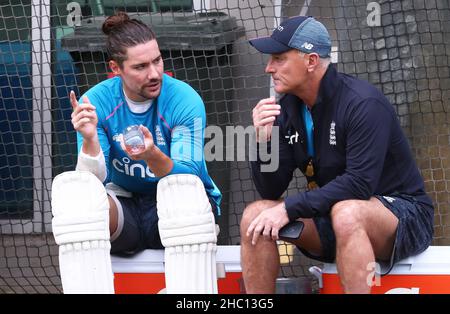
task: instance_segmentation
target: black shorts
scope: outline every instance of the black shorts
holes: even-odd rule
[[[158,226],[158,217],[155,197],[147,195],[133,193],[132,198],[124,197],[116,197],[114,193],[107,192],[113,199],[116,198],[116,204],[118,208],[118,226],[116,231],[111,237],[111,253],[116,254],[131,255],[146,249],[163,249],[164,247],[161,242]],[[216,215],[217,211],[216,207],[210,198],[213,213]]]
[[[163,249],[158,228],[158,218],[156,204],[156,200],[152,197],[141,194],[133,194],[132,198],[122,197],[116,197],[122,207],[118,209],[118,228],[111,238],[111,253],[116,254],[134,254],[145,249]]]
[[[402,194],[397,194],[386,196],[374,196],[387,208],[396,216],[399,220],[394,247],[390,260],[387,265],[384,263],[383,268],[389,269],[397,262],[407,257],[419,254],[428,248],[432,241],[433,235],[434,212],[433,208],[417,201],[413,196]],[[322,256],[316,256],[303,249],[298,247],[303,254],[313,259],[328,263],[334,263],[336,256],[336,241],[334,232],[332,226],[331,218],[328,214],[327,216],[313,218],[320,237],[322,248]],[[382,264],[386,261],[378,261]]]

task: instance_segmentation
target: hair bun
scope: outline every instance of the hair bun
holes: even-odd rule
[[[126,22],[130,20],[130,18],[127,13],[123,12],[124,11],[120,11],[116,13],[116,14],[109,17],[105,20],[102,26],[102,30],[104,34],[108,35],[116,29],[122,27]]]

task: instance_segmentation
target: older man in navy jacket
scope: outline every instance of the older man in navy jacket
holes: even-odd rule
[[[271,55],[265,71],[272,76],[276,92],[284,95],[277,103],[274,97],[260,100],[252,112],[258,143],[266,142],[270,146],[273,128],[279,128],[279,156],[279,168],[274,172],[263,172],[260,166],[265,163],[259,159],[252,163],[253,180],[263,200],[254,202],[245,209],[241,223],[243,275],[247,293],[273,293],[279,269],[279,258],[276,243],[279,230],[290,221],[301,220],[305,227],[300,237],[292,241],[306,256],[326,262],[336,262],[344,291],[348,293],[369,293],[375,262],[387,262],[389,267],[399,260],[424,251],[432,242],[434,209],[432,202],[425,192],[423,180],[413,158],[407,141],[402,131],[393,107],[382,93],[369,83],[338,72],[330,63],[331,41],[326,28],[312,17],[298,16],[285,21],[268,37],[254,39],[249,42],[259,51]],[[297,167],[303,172],[307,180],[307,191],[281,199]]]

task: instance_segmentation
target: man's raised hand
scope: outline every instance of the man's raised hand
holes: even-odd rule
[[[90,140],[94,139],[97,135],[97,128],[98,118],[95,109],[96,109],[90,102],[87,96],[83,96],[83,102],[79,104],[76,98],[74,91],[71,91],[69,96],[73,111],[71,115],[72,120],[71,121],[74,128],[77,131],[82,135],[85,140]]]
[[[271,97],[264,99],[260,100],[253,110],[253,124],[255,128],[256,134],[256,139],[258,143],[270,141],[272,130],[276,117],[280,114],[281,107],[276,102],[275,97]]]

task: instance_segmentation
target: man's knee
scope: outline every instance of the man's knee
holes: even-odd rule
[[[358,229],[363,227],[363,223],[361,205],[361,200],[344,200],[346,201],[341,201],[332,206],[331,212],[331,216],[332,224],[336,237],[344,237],[348,236],[352,234]]]
[[[280,202],[281,201],[263,200],[258,200],[249,204],[244,210],[240,225],[241,227],[241,235],[245,233],[248,227],[251,223],[262,211],[266,209],[274,206]]]

